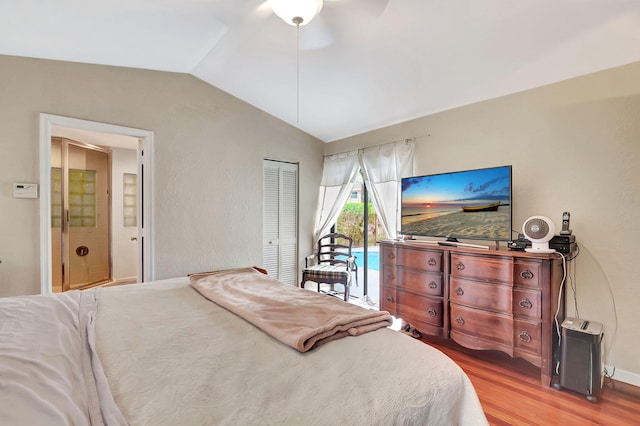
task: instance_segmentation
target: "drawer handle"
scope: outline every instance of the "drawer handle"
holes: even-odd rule
[[[386,298],[387,301],[392,303],[394,301],[393,297],[389,296]]]
[[[461,326],[464,325],[465,321],[464,320],[461,316],[457,316],[455,320],[456,323]]]
[[[435,281],[431,281],[430,283],[429,281],[428,287],[432,289],[436,289],[438,286],[436,282]]]
[[[391,273],[388,274],[388,279],[392,279],[391,280],[395,279],[395,274]]]
[[[524,279],[531,279],[535,276],[534,275],[529,269],[524,269],[520,274],[520,276]]]
[[[457,270],[461,271],[465,269],[465,265],[461,262],[458,262],[456,266]]]
[[[434,266],[438,263],[437,262],[434,258],[430,258],[428,262],[428,265],[430,266]]]
[[[456,294],[459,296],[465,295],[464,294],[464,290],[462,288],[458,287],[456,290]]]
[[[436,310],[432,307],[430,308],[429,308],[427,312],[431,317],[435,317],[437,314]]]
[[[519,335],[520,340],[527,343],[531,342],[531,336],[529,335],[527,331],[522,331]]]
[[[520,301],[519,304],[522,308],[529,309],[531,309],[533,305],[529,299],[525,298]]]
[[[390,259],[395,259],[395,254],[393,252],[389,252],[387,256]]]

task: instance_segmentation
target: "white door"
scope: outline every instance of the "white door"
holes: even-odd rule
[[[137,183],[136,188],[138,201],[136,206],[137,226],[137,258],[138,262],[137,279],[138,282],[143,282],[153,280],[149,271],[151,263],[149,245],[145,240],[147,237],[148,219],[148,215],[145,211],[145,206],[144,197],[150,197],[148,192],[150,181],[146,181],[147,176],[145,175],[150,169],[149,165],[150,155],[145,155],[145,149],[149,141],[143,138],[138,138],[138,166]],[[147,191],[145,195],[145,187]]]
[[[287,284],[297,285],[298,278],[297,255],[298,189],[298,165],[290,163],[268,160],[264,160],[263,172],[263,265],[270,275]]]

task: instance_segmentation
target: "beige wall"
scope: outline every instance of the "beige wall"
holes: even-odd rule
[[[37,199],[15,199],[12,195],[12,182],[38,182],[39,113],[46,113],[154,131],[154,253],[155,279],[183,276],[191,272],[238,266],[262,265],[262,162],[265,158],[300,163],[299,188],[319,188],[324,143],[231,96],[189,75],[4,56],[0,56],[0,245],[0,296],[39,293],[39,208]],[[310,249],[317,191],[300,191],[300,230],[299,253],[301,262]]]
[[[513,164],[513,196],[514,228],[521,229],[524,220],[533,215],[549,216],[559,228],[563,211],[571,211],[571,226],[582,250],[571,268],[573,272],[567,289],[569,314],[574,314],[571,285],[575,286],[579,313],[582,318],[605,323],[606,365],[617,367],[615,378],[625,378],[640,385],[640,332],[640,280],[638,276],[638,245],[640,241],[640,228],[637,220],[640,209],[640,62],[521,93],[436,114],[328,144],[325,151],[329,154],[416,136],[415,173],[422,174]]]

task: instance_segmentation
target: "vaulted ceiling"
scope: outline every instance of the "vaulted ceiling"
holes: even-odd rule
[[[275,16],[266,0],[111,0],[105,1],[69,0],[5,0],[0,3],[0,54],[189,73],[327,142],[470,103],[477,102],[640,60],[640,0],[326,0],[318,17],[298,30]]]

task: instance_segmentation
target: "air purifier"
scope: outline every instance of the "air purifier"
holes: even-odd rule
[[[560,380],[558,388],[566,388],[585,395],[588,400],[595,403],[601,391],[603,376],[602,359],[603,325],[597,322],[574,318],[566,318],[561,325],[562,331],[560,371]]]

